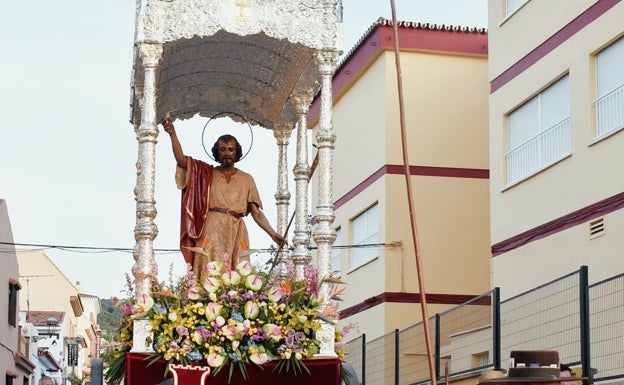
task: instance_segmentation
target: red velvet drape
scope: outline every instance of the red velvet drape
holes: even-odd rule
[[[210,186],[212,179],[213,167],[203,162],[189,158],[187,165],[187,182],[186,187],[182,191],[181,214],[180,243],[180,248],[186,262],[193,266],[194,254],[188,247],[195,247],[195,241],[200,237],[208,209],[208,205]]]
[[[269,384],[274,385],[291,385],[295,383],[299,385],[341,385],[341,361],[337,358],[305,359],[305,363],[311,374],[306,372],[295,374],[291,371],[287,372],[275,370],[275,362],[270,362],[262,367],[247,365],[247,380],[244,379],[236,367],[229,385]],[[165,361],[159,360],[148,366],[149,360],[145,354],[133,353],[127,353],[126,361],[124,385],[156,385],[171,377],[170,372],[166,378],[164,374],[166,366]],[[228,385],[229,368],[224,368],[216,375],[210,374],[206,380],[205,385]],[[179,376],[180,385],[201,385],[198,383],[187,383],[195,381],[193,376]]]

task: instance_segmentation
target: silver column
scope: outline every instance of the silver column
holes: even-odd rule
[[[294,167],[294,176],[296,187],[295,227],[293,240],[294,250],[292,254],[292,258],[295,266],[295,279],[300,280],[304,279],[304,272],[305,266],[309,264],[311,259],[309,248],[310,241],[308,231],[308,216],[309,212],[308,201],[309,194],[308,189],[309,182],[311,175],[311,168],[308,162],[307,116],[313,95],[311,91],[306,93],[299,93],[294,95],[294,99],[297,112],[298,120],[297,132],[296,163]]]
[[[291,196],[288,187],[288,166],[287,151],[289,143],[289,139],[292,132],[292,127],[278,127],[273,130],[278,146],[278,166],[277,191],[275,194],[277,209],[277,227],[276,231],[281,234],[287,239],[287,231],[289,219],[288,214],[289,201]],[[277,260],[276,271],[279,277],[285,278],[287,274],[287,264],[289,257],[288,245],[284,245],[279,254],[274,256]]]
[[[332,225],[335,219],[332,192],[333,194],[333,158],[334,144],[336,138],[332,123],[331,111],[332,107],[332,77],[334,72],[335,64],[338,54],[334,51],[320,51],[317,56],[322,80],[319,130],[316,137],[318,148],[318,197],[315,216],[314,215],[315,224],[313,228],[313,237],[318,247],[317,260],[319,280],[326,279],[330,274],[330,265],[331,247],[335,239],[336,235]],[[327,302],[327,285],[323,285],[323,292]]]
[[[330,277],[330,269],[331,247],[336,237],[333,223],[335,218],[332,193],[333,189],[333,157],[334,145],[336,138],[332,123],[332,80],[338,53],[334,50],[325,50],[318,53],[317,58],[322,79],[319,126],[319,130],[316,137],[318,148],[318,199],[314,218],[313,237],[318,247],[317,254],[318,277],[319,282]],[[323,321],[320,328],[316,333],[316,337],[320,342],[319,356],[336,356],[334,342],[335,325],[330,322]],[[329,284],[323,283],[320,290],[326,304],[330,301]]]
[[[153,246],[153,241],[159,232],[154,222],[157,213],[154,196],[155,182],[155,152],[158,134],[157,124],[155,115],[156,107],[156,82],[155,71],[163,51],[162,45],[150,43],[139,43],[139,55],[144,67],[144,88],[141,103],[141,119],[140,126],[134,128],[138,142],[137,179],[135,190],[136,210],[136,224],[134,232],[136,243],[132,254],[136,262],[132,269],[135,280],[135,295],[138,302],[150,295],[150,279],[156,274]]]

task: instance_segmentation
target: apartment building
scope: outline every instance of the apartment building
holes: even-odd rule
[[[587,265],[591,282],[596,282],[624,271],[624,249],[620,246],[624,227],[624,179],[618,175],[624,166],[622,151],[624,147],[624,66],[624,3],[618,0],[587,0],[511,1],[497,0],[489,2],[490,160],[490,196],[493,287],[500,287],[502,298],[508,298]]]
[[[488,141],[487,31],[480,29],[401,22],[397,24],[402,72],[410,179],[413,187],[414,210],[429,314],[433,314],[490,290]],[[418,274],[411,228],[402,147],[399,104],[393,30],[390,20],[379,19],[364,35],[339,66],[333,78],[333,125],[336,136],[333,171],[336,240],[333,247],[332,267],[348,285],[340,306],[342,323],[357,323],[359,331],[372,339],[422,320]],[[318,97],[311,107],[308,122],[318,130]],[[316,193],[313,179],[313,198]]]

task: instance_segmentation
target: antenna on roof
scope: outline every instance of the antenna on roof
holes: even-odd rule
[[[26,301],[27,307],[26,317],[26,321],[28,321],[30,316],[30,306],[29,287],[29,283],[31,278],[35,278],[50,277],[54,275],[23,275],[19,277],[26,279],[26,293],[27,297]]]

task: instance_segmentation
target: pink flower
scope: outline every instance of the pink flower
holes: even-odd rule
[[[205,278],[203,285],[204,289],[209,293],[213,293],[214,292],[219,288],[221,284],[218,278],[216,277],[210,276]]]
[[[256,291],[260,290],[262,288],[263,284],[262,278],[257,275],[253,274],[247,276],[245,282],[246,287],[251,290]]]
[[[138,299],[136,304],[135,305],[134,313],[142,314],[148,311],[154,306],[154,302],[153,298],[149,295],[145,294],[142,294]]]
[[[241,278],[239,274],[235,271],[229,271],[227,272],[222,274],[222,279],[224,284],[228,286],[238,285],[240,282]]]
[[[271,338],[273,341],[278,342],[280,341],[282,337],[282,333],[281,329],[278,325],[272,324],[265,324],[262,329],[267,333],[267,337]]]
[[[207,275],[212,276],[218,276],[221,272],[223,269],[223,262],[221,261],[210,261],[204,266],[204,270]]]
[[[199,291],[197,287],[193,286],[194,287],[189,287],[187,291],[187,297],[191,300],[196,300],[200,299],[200,296]]]
[[[216,302],[210,302],[206,307],[205,311],[206,319],[209,321],[214,321],[220,315],[223,308],[223,305],[220,304]]]
[[[225,361],[225,356],[213,352],[208,355],[207,359],[207,364],[211,367],[219,367],[223,365]]]
[[[237,264],[236,269],[240,275],[244,277],[250,274],[252,270],[252,265],[250,261],[246,260],[242,260]]]
[[[120,308],[124,315],[124,317],[129,317],[132,313],[132,307],[129,303],[125,302],[120,305]]]
[[[274,303],[279,301],[282,297],[284,294],[283,290],[279,287],[278,286],[274,286],[272,287],[271,287],[266,290],[266,294],[268,297],[269,301]]]
[[[252,320],[258,317],[260,310],[259,304],[253,301],[247,301],[244,306],[244,317],[248,319]]]
[[[226,338],[230,340],[234,340],[239,336],[238,329],[235,325],[226,325],[222,327],[223,334]]]
[[[174,329],[176,329],[176,333],[180,336],[184,336],[189,335],[189,332],[187,328],[183,326],[179,325]]]
[[[324,301],[324,297],[323,293],[319,290],[316,290],[311,294],[310,299],[310,305],[315,306],[318,304],[322,303]]]
[[[257,348],[251,347],[247,350],[250,354],[249,359],[254,363],[258,365],[262,365],[266,363],[268,360],[268,355],[265,351],[264,347],[261,346]]]

